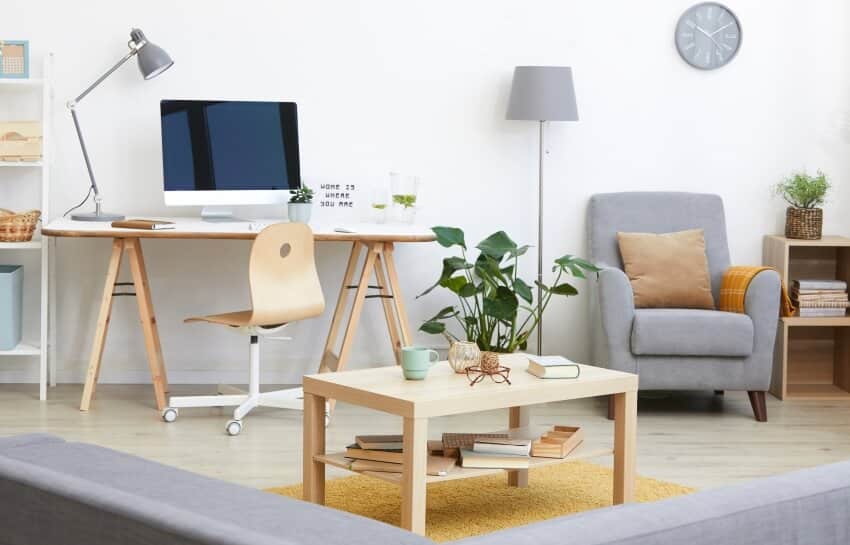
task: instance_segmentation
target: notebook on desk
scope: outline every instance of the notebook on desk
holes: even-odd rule
[[[147,230],[154,230],[175,229],[175,222],[160,220],[136,219],[124,219],[126,220],[113,221],[110,225],[114,228],[138,229]]]

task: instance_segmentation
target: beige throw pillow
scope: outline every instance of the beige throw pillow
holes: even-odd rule
[[[711,288],[711,281],[705,249],[704,233],[702,228],[664,234],[618,232],[619,245],[625,271],[633,287],[635,308],[684,308],[715,309]]]

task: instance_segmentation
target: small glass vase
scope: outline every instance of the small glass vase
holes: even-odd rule
[[[391,204],[392,220],[401,223],[413,223],[415,216],[418,195],[419,183],[419,178],[416,176],[409,176],[400,174],[396,172],[390,172],[390,178],[392,206]]]
[[[465,341],[456,341],[451,344],[448,355],[449,364],[456,373],[465,373],[467,368],[478,365],[480,361],[481,352],[476,343]]]
[[[369,220],[374,223],[381,224],[386,223],[388,204],[388,192],[385,184],[379,183],[372,187],[370,199],[370,213]]]

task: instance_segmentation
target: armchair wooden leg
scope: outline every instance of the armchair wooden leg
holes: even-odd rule
[[[612,421],[615,420],[615,395],[608,395],[608,403],[607,418]]]
[[[749,398],[754,414],[756,421],[761,422],[766,422],[767,420],[766,400],[764,391],[748,391]]]

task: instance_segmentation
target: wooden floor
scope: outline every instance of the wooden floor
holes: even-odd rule
[[[90,442],[203,474],[259,488],[301,482],[301,412],[261,408],[247,417],[243,433],[236,438],[225,436],[224,425],[230,413],[217,409],[183,409],[176,423],[165,424],[154,409],[151,386],[100,385],[91,412],[81,413],[77,409],[83,387],[66,384],[50,390],[48,403],[40,403],[33,385],[0,385],[0,436],[31,432],[50,432],[70,440]],[[707,488],[850,458],[850,402],[782,402],[768,396],[768,423],[755,423],[745,392],[729,392],[724,396],[715,396],[709,391],[662,396],[641,394],[638,423],[638,473],[699,488]],[[532,424],[559,424],[580,425],[586,428],[587,440],[610,445],[613,426],[604,416],[603,400],[591,399],[542,405],[532,408]],[[399,433],[400,419],[340,403],[328,432],[328,449],[343,448],[358,433]],[[436,439],[444,431],[492,430],[507,426],[507,410],[436,419],[429,426],[430,435]],[[215,388],[174,385],[172,394],[211,393]],[[610,465],[609,457],[596,461]],[[333,469],[331,475],[347,473]]]

